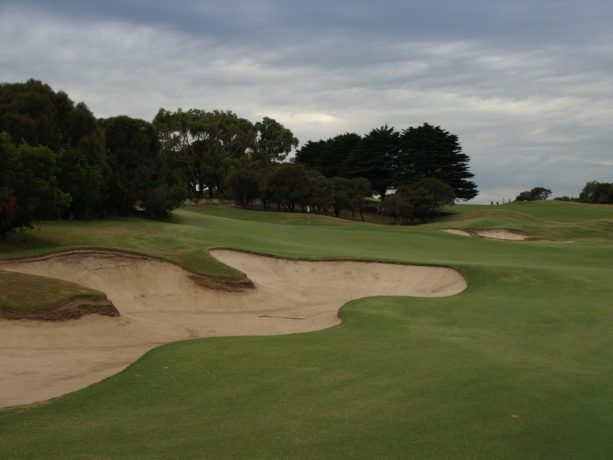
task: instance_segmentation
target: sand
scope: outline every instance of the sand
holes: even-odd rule
[[[528,238],[530,236],[520,232],[503,229],[493,229],[473,230],[467,231],[456,229],[443,229],[444,232],[462,236],[481,237],[501,240],[522,241]]]
[[[457,229],[444,229],[441,231],[448,233],[460,236],[465,236],[469,237],[473,236],[472,234],[466,231]]]
[[[121,371],[149,350],[164,343],[200,337],[285,334],[318,330],[339,324],[338,309],[349,300],[376,295],[393,295],[435,297],[455,295],[466,288],[466,281],[460,273],[450,268],[414,266],[350,261],[293,261],[227,250],[215,250],[210,253],[219,260],[247,274],[256,287],[233,292],[204,287],[193,281],[189,272],[174,264],[155,259],[113,252],[87,251],[59,254],[38,259],[0,263],[1,269],[53,277],[73,282],[105,292],[121,314],[118,318],[89,315],[73,321],[54,322],[23,320],[0,320],[0,408],[41,401],[83,388]]]

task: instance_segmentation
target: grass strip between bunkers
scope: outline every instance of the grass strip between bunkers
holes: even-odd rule
[[[85,314],[95,313],[110,316],[117,316],[118,312],[106,297],[105,293],[69,282],[42,276],[0,270],[0,318],[15,319],[60,320],[78,318]]]

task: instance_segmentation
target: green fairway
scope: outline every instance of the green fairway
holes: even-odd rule
[[[268,253],[291,258],[354,258],[453,266],[467,277],[469,288],[454,297],[434,299],[376,297],[358,300],[342,307],[343,325],[319,332],[284,336],[201,339],[170,344],[153,350],[123,372],[95,385],[44,404],[0,410],[0,458],[92,459],[107,458],[467,458],[525,459],[606,458],[613,457],[613,228],[613,207],[550,202],[487,206],[454,206],[454,216],[424,226],[404,227],[352,222],[327,217],[247,211],[229,208],[182,208],[167,223],[128,218],[83,222],[44,222],[41,227],[0,241],[0,257],[9,258],[80,247],[112,248],[150,254],[180,263],[196,273],[237,279],[243,275],[207,256],[206,248],[222,246]],[[440,232],[442,228],[506,228],[524,231],[536,237],[533,241],[513,242],[464,237]]]

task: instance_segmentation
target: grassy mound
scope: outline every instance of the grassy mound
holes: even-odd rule
[[[52,278],[40,276],[0,270],[0,308],[22,311],[37,310],[50,310],[71,300],[78,297],[107,298],[104,293],[72,283]]]

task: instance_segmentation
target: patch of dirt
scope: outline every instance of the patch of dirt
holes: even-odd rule
[[[65,394],[101,380],[122,370],[149,350],[165,343],[197,337],[275,335],[319,330],[340,324],[339,308],[350,300],[370,296],[399,296],[442,297],[456,294],[467,288],[466,280],[458,271],[443,267],[413,266],[357,261],[296,261],[228,250],[211,250],[211,254],[218,260],[247,274],[249,282],[220,286],[203,285],[194,279],[194,274],[164,260],[107,251],[79,251],[33,259],[2,262],[2,269],[63,279],[104,292],[122,316],[87,315],[76,321],[0,321],[0,407],[32,403]]]
[[[94,314],[113,317],[120,316],[119,312],[112,303],[106,298],[86,296],[77,296],[59,305],[49,309],[28,310],[16,309],[0,306],[0,318],[14,320],[30,320],[53,321],[61,321],[78,319],[85,315]]]

